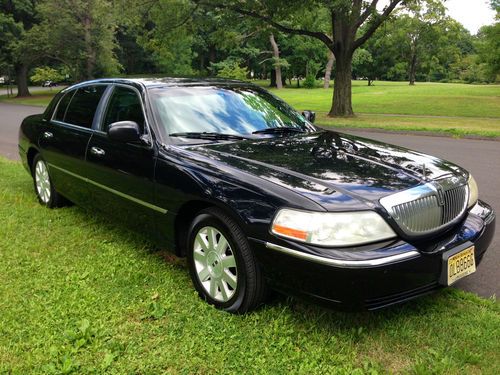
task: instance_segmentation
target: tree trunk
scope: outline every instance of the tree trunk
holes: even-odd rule
[[[15,67],[17,84],[17,97],[24,97],[31,96],[28,86],[28,67],[26,64],[22,63],[21,64],[17,64]]]
[[[329,117],[340,116],[353,116],[351,91],[352,67],[352,54],[347,51],[346,52],[336,57],[336,69],[334,81],[334,92],[332,106],[328,115]]]
[[[324,82],[324,89],[328,89],[330,85],[331,74],[332,72],[333,66],[335,59],[334,53],[330,51],[328,61],[325,69]]]
[[[417,62],[417,58],[416,54],[413,54],[411,60],[409,72],[409,84],[411,85],[415,85],[416,77]]]
[[[92,45],[92,39],[91,20],[89,16],[86,16],[83,21],[84,31],[84,37],[86,53],[85,75],[85,79],[93,79],[94,69],[95,68],[96,56],[95,51]]]
[[[272,32],[270,35],[270,41],[273,51],[273,55],[275,62],[274,61],[274,66],[276,81],[276,85],[277,89],[281,89],[283,86],[281,67],[279,61],[280,55],[278,46],[275,40],[274,35]]]

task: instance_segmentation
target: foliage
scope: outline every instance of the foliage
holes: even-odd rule
[[[376,71],[374,67],[374,61],[372,56],[370,52],[365,49],[361,48],[356,50],[353,56],[353,74],[355,78],[360,78],[368,80],[368,85],[371,85],[371,82],[377,78]]]
[[[496,20],[494,24],[489,26],[483,26],[480,30],[478,36],[477,48],[479,61],[485,64],[484,69],[489,81],[493,82],[495,81],[500,82],[500,2],[497,0],[491,0],[491,6],[496,12]]]
[[[143,22],[145,27],[139,30],[137,37],[137,42],[146,52],[150,54],[157,67],[157,71],[169,76],[189,76],[195,73],[191,65],[195,55],[192,50],[193,43],[195,38],[192,31],[192,25],[188,22],[184,22],[190,14],[191,6],[188,2],[181,0],[160,0],[153,3],[148,12],[147,17]]]
[[[116,24],[112,1],[108,0],[74,0],[69,7],[66,0],[43,0],[37,8],[43,21],[31,30],[32,37],[38,44],[43,46],[44,57],[51,60],[60,62],[70,69],[74,80],[89,79],[98,76],[114,75],[120,71],[120,65],[116,58],[115,52],[116,46],[115,32]]]
[[[61,81],[66,77],[57,70],[46,66],[43,67],[38,67],[34,69],[33,73],[30,78],[32,82],[37,83],[42,83],[46,81],[60,82]]]
[[[304,87],[308,89],[311,89],[316,87],[317,86],[317,82],[316,78],[319,70],[320,69],[320,65],[316,63],[312,60],[309,60],[306,65],[306,77],[304,83]]]
[[[242,67],[238,61],[231,60],[227,60],[217,64],[212,64],[217,71],[217,76],[224,78],[240,80],[244,80],[248,79],[249,73],[248,69],[246,67]]]

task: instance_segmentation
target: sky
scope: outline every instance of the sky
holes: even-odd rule
[[[476,34],[480,27],[484,25],[488,25],[493,23],[495,18],[495,13],[489,6],[489,0],[445,0],[445,6],[447,7],[449,15],[464,25],[472,34]],[[376,8],[381,9],[386,6],[389,2],[388,0],[380,0]]]
[[[448,14],[461,23],[473,34],[475,34],[481,26],[494,23],[495,13],[489,6],[489,1],[483,0],[446,0],[445,5],[448,9]]]

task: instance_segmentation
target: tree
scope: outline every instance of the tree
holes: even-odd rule
[[[356,77],[361,78],[366,78],[368,82],[368,86],[372,86],[372,82],[376,77],[376,70],[374,67],[374,61],[372,56],[370,52],[365,49],[359,48],[361,49],[356,50],[353,56],[353,72]]]
[[[247,68],[241,67],[237,61],[228,60],[213,65],[217,65],[218,72],[216,76],[224,78],[240,80],[246,80],[249,73]]]
[[[3,39],[1,49],[3,58],[4,64],[12,67],[16,74],[17,92],[18,97],[30,96],[28,86],[28,71],[31,64],[37,59],[38,55],[35,46],[30,41],[28,33],[37,22],[37,17],[36,6],[38,2],[35,0],[11,0],[7,1],[0,1],[0,28],[4,34],[0,38]]]
[[[490,81],[496,81],[500,80],[500,0],[492,0],[490,4],[492,9],[496,11],[496,20],[494,24],[489,26],[483,26],[478,33],[478,42],[477,44],[479,60],[487,66],[487,72]]]
[[[46,81],[58,82],[62,81],[65,77],[57,70],[50,67],[45,66],[43,67],[38,67],[34,69],[33,73],[30,78],[32,82],[38,83],[40,84]]]
[[[74,80],[92,79],[97,76],[116,74],[121,69],[115,55],[116,45],[115,33],[117,28],[115,15],[113,9],[113,2],[109,0],[44,0],[39,4],[38,9],[42,22],[34,27],[30,32],[33,43],[39,46],[43,46],[40,53],[44,58],[62,63],[70,69]]]
[[[283,81],[281,71],[280,52],[273,33],[271,31],[269,38],[272,47],[273,55],[273,62],[275,74],[276,88],[280,90],[283,86]]]
[[[256,1],[226,0],[213,1],[199,0],[194,1],[207,7],[219,9],[227,9],[240,14],[258,19],[269,24],[278,30],[287,34],[302,35],[318,39],[326,45],[334,54],[336,67],[335,71],[334,92],[329,116],[353,116],[351,83],[352,69],[352,59],[354,51],[365,43],[403,0],[390,0],[381,12],[377,10],[378,0],[365,1],[361,0],[314,0],[307,2],[292,0],[285,2],[277,0]],[[313,24],[303,24],[302,20],[307,13],[319,14],[326,13],[329,17],[330,25],[328,29],[315,29]],[[367,26],[359,33],[361,26]]]
[[[325,68],[324,81],[324,89],[328,89],[330,84],[331,75],[335,59],[335,54],[334,56],[333,52],[329,51],[328,60]]]

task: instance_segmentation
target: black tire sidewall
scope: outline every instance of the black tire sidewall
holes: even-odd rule
[[[191,225],[188,236],[188,243],[187,256],[190,275],[193,283],[200,297],[210,304],[227,311],[236,312],[243,303],[245,296],[247,285],[247,276],[246,265],[240,250],[246,244],[239,244],[232,232],[219,218],[209,213],[202,213],[195,218]],[[217,301],[210,296],[205,290],[198,277],[194,263],[193,252],[194,240],[199,230],[206,226],[212,226],[221,232],[228,241],[236,261],[237,275],[237,284],[236,291],[233,297],[226,302]]]

